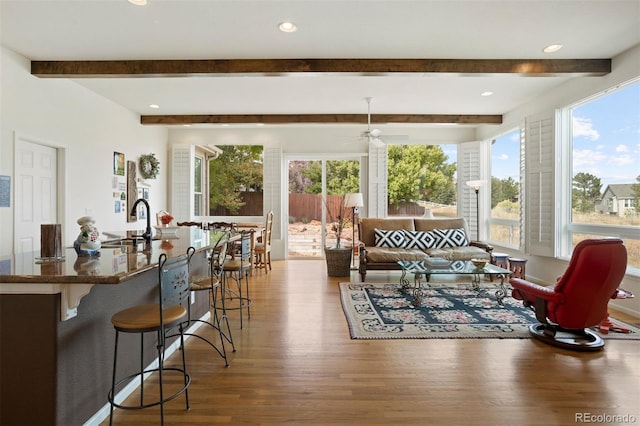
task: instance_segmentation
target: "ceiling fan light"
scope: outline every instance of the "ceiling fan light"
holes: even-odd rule
[[[131,4],[139,6],[143,6],[147,4],[147,0],[128,0]]]

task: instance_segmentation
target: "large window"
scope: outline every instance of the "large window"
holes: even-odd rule
[[[388,216],[422,216],[426,210],[430,210],[434,214],[438,216],[449,216],[453,217],[457,215],[456,199],[457,195],[456,186],[456,145],[432,145],[417,144],[413,145],[388,145]]]
[[[263,216],[263,147],[256,145],[222,145],[217,147],[221,150],[219,155],[209,161],[209,216]]]
[[[615,236],[623,239],[628,250],[628,265],[636,271],[640,270],[640,148],[638,136],[640,132],[640,82],[637,81],[615,88],[578,104],[566,108],[562,113],[563,124],[570,124],[565,132],[568,146],[565,163],[571,176],[563,176],[570,203],[563,203],[562,228],[567,230],[562,235],[560,251],[563,256],[569,256],[573,248],[580,240],[593,236]]]
[[[520,186],[521,156],[520,149],[521,129],[515,129],[493,140],[491,144],[491,204],[490,227],[490,242],[517,249],[520,245],[520,198]]]

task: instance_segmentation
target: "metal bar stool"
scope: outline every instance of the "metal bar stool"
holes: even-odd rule
[[[191,380],[186,368],[183,327],[187,318],[187,310],[184,306],[189,303],[189,263],[195,250],[191,246],[185,255],[169,259],[164,253],[159,256],[158,275],[159,303],[140,305],[125,309],[114,314],[111,320],[116,332],[115,339],[112,385],[107,398],[110,405],[110,424],[112,424],[114,407],[127,410],[148,408],[160,404],[161,422],[164,426],[164,403],[169,401],[184,393],[185,397],[186,409],[189,410],[188,388]],[[116,381],[117,373],[118,341],[120,333],[140,333],[140,371]],[[167,332],[177,326],[182,352],[182,367],[164,367]],[[126,384],[139,377],[140,383],[140,400],[138,405],[127,405],[115,402],[116,389],[122,389]],[[155,332],[157,336],[157,368],[144,369],[144,334],[148,332]],[[151,402],[145,402],[144,380],[146,375],[157,371],[159,375],[159,398]],[[171,395],[164,397],[164,373],[168,371],[183,373],[183,385]]]
[[[225,341],[232,346],[232,352],[236,352],[223,298],[220,302],[220,309],[216,309],[218,294],[224,274],[224,264],[226,259],[229,236],[229,231],[216,230],[219,234],[212,238],[217,238],[209,260],[209,275],[204,277],[192,277],[190,284],[190,292],[196,292],[205,291],[209,293],[209,299],[210,307],[213,308],[213,318],[209,321],[198,319],[192,319],[191,314],[191,303],[188,304],[188,326],[195,322],[200,322],[208,325],[216,331],[219,337],[220,345],[197,333],[185,333],[183,334],[196,337],[210,345],[225,361],[225,367],[229,366]]]
[[[252,301],[249,294],[248,277],[251,271],[252,266],[251,251],[251,244],[253,236],[253,232],[249,231],[240,231],[241,238],[235,249],[231,253],[231,258],[226,261],[223,275],[221,291],[222,297],[218,307],[226,306],[226,310],[240,310],[240,328],[243,329],[243,310],[246,309],[248,318],[251,319],[250,308]],[[235,281],[236,287],[232,290],[228,284],[229,280]],[[243,294],[243,280],[245,289]],[[230,302],[224,306],[225,301]]]

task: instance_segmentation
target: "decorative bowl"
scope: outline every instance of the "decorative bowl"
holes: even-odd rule
[[[480,259],[471,259],[471,261],[476,268],[481,269],[485,267],[488,262],[486,260]]]

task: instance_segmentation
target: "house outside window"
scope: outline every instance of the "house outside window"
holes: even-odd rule
[[[623,239],[628,252],[628,268],[636,273],[640,273],[640,216],[635,208],[640,198],[640,146],[637,141],[640,127],[640,79],[618,86],[581,102],[562,109],[559,114],[561,141],[561,168],[563,187],[557,202],[560,207],[560,219],[558,226],[561,231],[558,247],[560,256],[568,258],[577,243],[586,238],[611,236]]]

